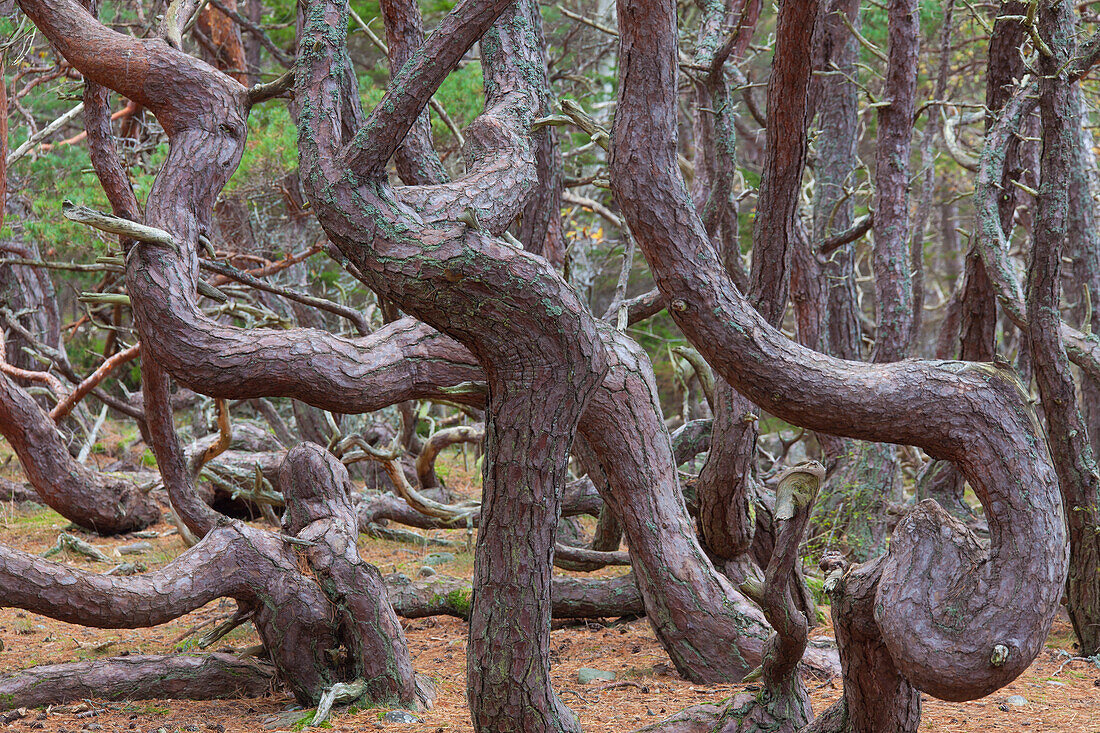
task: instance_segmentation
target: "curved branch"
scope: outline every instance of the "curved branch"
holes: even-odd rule
[[[872,229],[874,219],[872,213],[862,217],[845,230],[825,239],[819,247],[819,254],[826,256],[838,249],[859,239]]]
[[[416,471],[421,489],[431,489],[439,486],[434,466],[439,453],[448,446],[464,442],[473,443],[480,443],[484,437],[484,428],[480,426],[457,426],[437,431],[426,440],[419,455],[416,460]]]
[[[987,511],[991,540],[987,559],[977,566],[956,540],[916,531],[920,518],[914,515],[899,523],[879,588],[876,618],[890,653],[904,675],[929,694],[953,700],[971,699],[992,692],[1020,674],[1038,654],[1058,606],[1066,570],[1065,539],[1057,481],[1026,395],[1010,374],[988,365],[953,362],[910,361],[869,365],[828,357],[793,343],[768,324],[729,282],[689,201],[676,165],[676,45],[675,4],[669,0],[619,2],[623,62],[613,140],[612,188],[669,304],[674,320],[710,363],[735,387],[771,413],[806,428],[862,439],[918,445],[934,457],[953,461],[962,469]]]
[[[395,165],[401,180],[410,185],[426,185],[444,183],[448,178],[433,144],[429,115],[424,111],[404,136],[394,154]],[[380,7],[386,32],[387,49],[392,77],[396,75],[423,45],[425,38],[423,24],[419,2],[415,0],[381,0]]]
[[[462,0],[441,22],[438,27],[395,75],[386,94],[346,148],[330,160],[337,170],[345,166],[369,178],[377,178],[410,129],[421,115],[429,100],[444,79],[456,66],[466,52],[511,4],[514,0]],[[305,61],[313,61],[306,53]]]
[[[0,432],[18,456],[25,475],[44,502],[60,514],[75,523],[104,534],[125,533],[145,528],[159,520],[160,511],[156,503],[129,481],[91,470],[76,461],[62,441],[55,424],[30,396],[0,371]]]
[[[58,403],[50,413],[50,418],[57,422],[70,413],[75,406],[88,394],[93,390],[117,368],[131,361],[140,355],[140,344],[136,344],[107,358],[92,374],[87,377],[68,395]]]

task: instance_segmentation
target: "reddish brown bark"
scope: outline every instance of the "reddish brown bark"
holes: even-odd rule
[[[116,369],[138,357],[141,345],[137,344],[111,356],[92,373],[78,384],[72,392],[57,404],[50,414],[50,418],[57,422],[69,414],[76,405]]]
[[[1039,105],[1043,129],[1042,174],[1026,290],[1028,335],[1033,367],[1046,419],[1050,447],[1065,504],[1070,544],[1070,562],[1067,586],[1067,608],[1083,654],[1094,654],[1100,647],[1100,473],[1092,452],[1088,428],[1079,409],[1076,385],[1062,341],[1059,307],[1062,290],[1060,276],[1062,256],[1070,230],[1071,212],[1072,165],[1080,163],[1081,129],[1080,104],[1074,90],[1074,81],[1066,78],[1064,70],[1076,54],[1076,14],[1071,4],[1059,1],[1039,7],[1039,31],[1053,52],[1042,58]],[[1092,206],[1091,195],[1086,202],[1075,202]]]
[[[807,151],[807,131],[812,114],[809,101],[809,91],[813,68],[813,51],[819,4],[815,1],[782,4],[776,27],[776,45],[768,87],[767,157],[765,161],[753,230],[753,248],[749,295],[751,301],[769,323],[777,326],[786,308],[790,279],[790,263],[798,241],[796,215]],[[757,435],[756,418],[750,402],[724,382],[720,382],[711,450],[698,483],[701,529],[708,550],[723,560],[736,560],[750,548],[752,533],[749,505],[755,480],[753,464]],[[732,164],[732,149],[724,152],[727,167]],[[739,582],[743,570],[727,569]],[[729,255],[725,252],[721,257],[728,267]],[[729,145],[727,140],[718,140],[718,144]]]
[[[227,654],[191,655],[186,653],[157,656],[142,655],[35,667],[0,677],[0,707],[7,709],[18,707],[41,707],[77,701],[89,698],[126,701],[149,699],[180,698],[201,700],[260,696],[269,692],[275,683],[273,667]]]
[[[561,212],[564,175],[560,150],[555,129],[547,125],[534,133],[534,140],[537,177],[535,189],[524,207],[517,237],[526,250],[544,257],[558,270],[564,265],[566,245]],[[553,113],[554,98],[549,79],[541,14],[536,4],[526,9],[527,21],[535,34],[539,52],[531,61],[529,72],[537,80],[536,87],[539,103],[537,114],[540,118]]]
[[[696,42],[694,62],[705,70],[694,81],[695,108],[693,113],[694,171],[692,197],[731,276],[741,285],[748,284],[741,258],[738,225],[738,206],[732,192],[737,172],[735,106],[731,93],[727,64],[735,64],[741,60],[753,35],[761,7],[760,0],[708,0],[701,4],[703,13]],[[729,33],[729,28],[736,26],[736,33]]]
[[[650,622],[679,672],[689,679],[702,681],[738,679],[761,662],[769,630],[760,611],[733,587],[732,583],[716,570],[702,550],[684,504],[676,476],[677,461],[662,426],[659,398],[651,367],[642,348],[620,334],[610,352],[612,363],[604,388],[595,394],[579,430],[600,457],[611,491],[605,498],[622,524]],[[815,670],[828,671],[834,664],[829,655],[811,649],[806,660]]]
[[[787,303],[790,258],[796,245],[796,217],[807,150],[807,132],[812,116],[809,91],[812,77],[814,38],[818,23],[819,2],[811,0],[807,2],[785,3],[780,6],[776,32],[776,43],[768,85],[766,147],[767,151],[757,206],[758,215],[754,221],[750,299],[765,320],[774,325],[779,323]]]
[[[815,171],[811,241],[805,242],[801,280],[806,281],[806,295],[801,303],[795,293],[795,307],[799,317],[799,341],[809,347],[844,359],[861,360],[863,349],[855,276],[853,237],[844,244],[835,244],[835,238],[853,230],[854,202],[849,192],[856,184],[858,128],[858,89],[853,81],[859,48],[858,42],[848,28],[845,19],[855,27],[860,24],[859,3],[855,0],[838,0],[831,3],[823,17],[818,63],[822,73],[815,84],[818,121],[817,146],[819,158]],[[852,450],[851,446],[832,436],[818,434],[818,440],[828,460],[835,461]],[[864,235],[870,228],[870,217],[865,217]]]
[[[336,28],[346,21],[340,8],[319,5],[309,11],[303,39],[328,52],[309,54],[298,83],[300,147],[308,194],[328,235],[358,268],[367,283],[415,315],[447,331],[470,348],[485,371],[488,385],[484,495],[474,572],[475,588],[470,624],[468,686],[475,728],[501,730],[575,730],[576,723],[549,687],[550,554],[569,447],[577,421],[606,368],[593,322],[575,318],[582,309],[569,287],[539,260],[523,256],[474,226],[414,223],[379,195],[384,192],[383,166],[444,75],[505,5],[460,3],[394,80],[389,92],[342,153],[332,124],[340,117],[324,87],[328,66],[343,55],[343,38],[334,38],[319,18],[334,13]],[[533,47],[524,3],[518,4],[482,41],[487,93],[486,113],[467,139],[511,166],[531,161],[528,133],[536,106],[527,77],[517,69],[542,50]],[[486,205],[494,219],[507,224],[523,200],[520,190],[500,189]],[[371,181],[374,191],[348,185],[344,165]],[[480,219],[489,232],[500,231],[495,221]],[[447,308],[435,305],[442,294]]]
[[[1025,396],[1009,375],[988,366],[919,361],[866,365],[826,357],[790,342],[764,321],[729,283],[686,196],[676,163],[676,35],[674,3],[660,0],[619,4],[622,43],[619,98],[613,138],[612,187],[679,326],[718,372],[763,407],[795,424],[857,438],[913,444],[959,465],[987,509],[991,538],[988,554],[977,567],[962,537],[940,535],[942,521],[929,522],[936,532],[925,531],[919,512],[899,523],[876,595],[875,621],[897,670],[923,691],[948,699],[967,699],[987,694],[1020,674],[1039,651],[1056,609],[1066,565],[1057,482]]]
[[[826,471],[816,461],[791,467],[780,477],[776,492],[776,518],[777,530],[775,548],[767,566],[764,585],[754,591],[758,602],[775,631],[766,645],[760,676],[763,687],[756,695],[742,693],[729,702],[715,729],[717,733],[752,733],[765,730],[780,733],[795,733],[813,719],[809,695],[797,668],[807,645],[808,620],[793,600],[799,580],[794,571],[800,555],[799,546],[807,529],[815,498]]]
[[[426,185],[444,183],[448,178],[433,144],[429,114],[425,111],[419,116],[394,154],[394,161],[401,180],[409,185]],[[379,5],[385,27],[391,74],[396,75],[423,43],[425,37],[419,2],[412,0],[383,0]]]
[[[896,361],[907,356],[913,341],[913,281],[909,248],[909,162],[914,118],[920,34],[916,0],[891,0],[888,4],[888,24],[889,44],[884,97],[888,104],[878,109],[874,210],[874,256],[876,315],[875,345],[872,358],[876,362]]]
[[[844,697],[821,715],[805,733],[818,730],[859,733],[916,733],[920,722],[920,694],[898,669],[877,622],[875,607],[882,569],[888,560],[879,559],[845,572],[845,564],[830,564],[823,561],[823,566],[831,575],[828,588],[831,599],[835,633],[840,647],[844,676]],[[937,517],[951,521],[935,504],[922,504],[932,520],[927,528],[933,531]]]
[[[5,60],[0,59],[0,228],[4,222],[7,204],[7,168],[8,146],[8,98]]]
[[[333,606],[336,626],[341,630],[346,657],[339,672],[347,680],[365,679],[369,699],[376,703],[402,705],[414,704],[417,692],[412,663],[401,626],[391,606],[380,574],[376,568],[361,559],[358,548],[358,521],[351,500],[351,484],[346,470],[339,460],[319,446],[307,443],[297,446],[288,453],[280,471],[279,484],[287,503],[282,528],[289,534],[314,544],[303,553],[314,576]]]
[[[213,64],[243,85],[249,85],[248,65],[242,41],[240,27],[229,16],[213,6],[207,5],[199,12],[196,27],[209,41],[212,47]],[[222,0],[222,4],[233,13],[237,12],[237,0]]]
[[[34,399],[4,374],[0,372],[0,432],[19,458],[24,474],[46,504],[63,516],[79,525],[104,534],[124,533],[139,530],[160,520],[160,511],[155,501],[131,482],[94,471],[77,462],[69,452],[52,420],[37,404]]]

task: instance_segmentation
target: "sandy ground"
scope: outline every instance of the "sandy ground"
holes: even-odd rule
[[[656,721],[680,708],[703,702],[718,702],[743,688],[737,685],[698,685],[679,680],[645,619],[609,626],[593,623],[557,628],[552,634],[553,683],[567,704],[577,713],[586,732],[622,733]],[[1046,650],[1024,676],[1005,689],[981,701],[955,705],[925,698],[923,731],[1027,731],[1100,732],[1100,670],[1090,662],[1067,661],[1072,651],[1072,634],[1064,620],[1055,627]],[[113,703],[92,701],[50,710],[32,710],[11,724],[16,730],[77,731],[236,731],[292,730],[305,715],[286,693],[274,692],[266,697],[231,701],[195,702],[160,700]],[[38,664],[65,662],[120,654],[159,653],[188,647],[198,635],[188,631],[232,612],[231,602],[215,602],[170,624],[150,629],[118,631],[87,629],[12,609],[0,610],[0,672]],[[382,709],[339,714],[330,722],[333,730],[471,731],[465,697],[465,623],[454,618],[407,621],[405,627],[417,670],[435,680],[439,694],[435,708],[421,714],[421,722],[403,725],[381,722]],[[0,510],[0,541],[37,554],[49,548],[69,523],[49,510],[8,506]],[[376,540],[363,540],[362,553],[385,572],[416,573],[432,550]],[[159,536],[145,540],[154,547],[136,558],[151,568],[164,564],[184,549],[168,524],[154,527]],[[258,641],[253,630],[246,625],[223,639],[214,647],[223,651],[244,649]],[[841,695],[839,680],[811,686],[815,710],[821,711]],[[576,671],[583,666],[617,673],[615,681],[580,685]],[[78,534],[112,556],[117,547],[138,541],[134,536],[108,539]],[[470,572],[471,557],[461,551],[438,570],[455,576]],[[103,571],[110,567],[65,553],[56,559],[90,570]],[[1024,697],[1027,704],[1013,706],[1005,701],[1014,694]],[[827,626],[814,635],[829,635]]]

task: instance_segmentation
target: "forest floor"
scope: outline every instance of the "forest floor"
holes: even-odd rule
[[[693,704],[718,702],[745,688],[740,685],[707,685],[685,682],[676,675],[645,618],[621,623],[557,624],[551,639],[553,684],[588,733],[626,733]],[[954,705],[925,697],[921,730],[952,732],[990,731],[1100,733],[1100,669],[1090,661],[1073,660],[1073,635],[1065,619],[1057,621],[1043,653],[1023,676],[1007,687],[980,701]],[[30,710],[9,725],[14,729],[63,733],[106,732],[176,733],[181,731],[248,732],[301,730],[309,717],[286,692],[274,692],[261,698],[203,702],[149,700],[124,703],[85,702],[44,710]],[[161,653],[192,648],[197,637],[234,611],[231,601],[215,602],[171,623],[143,630],[99,630],[63,623],[14,609],[0,609],[0,674],[39,664],[61,663],[116,655]],[[430,733],[472,731],[465,696],[465,653],[467,625],[459,619],[443,617],[403,622],[416,669],[434,680],[439,694],[434,709],[419,714],[422,722],[409,724],[382,723],[383,709],[338,713],[324,727],[337,731],[404,730]],[[117,559],[142,562],[149,570],[164,565],[185,549],[173,526],[162,523],[152,528],[158,536],[102,538],[79,531],[51,510],[33,505],[0,505],[0,542],[34,553],[42,553],[56,543],[59,532],[69,531],[114,557],[118,547],[144,541],[152,545],[142,553]],[[362,538],[362,554],[385,574],[399,571],[413,577],[436,549]],[[842,695],[840,679],[809,682],[815,711],[820,712]],[[239,651],[259,642],[251,625],[244,625],[216,643],[214,650]],[[473,556],[456,550],[435,569],[442,574],[469,577]],[[100,573],[112,567],[64,552],[53,559]],[[615,673],[614,682],[578,683],[579,668],[592,668]],[[827,626],[816,629],[812,636],[831,637]],[[612,575],[623,570],[606,569],[599,574]]]

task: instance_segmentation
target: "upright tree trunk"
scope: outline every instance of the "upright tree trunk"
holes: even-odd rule
[[[1071,261],[1063,279],[1066,300],[1070,300],[1070,313],[1075,325],[1085,332],[1100,334],[1100,236],[1097,213],[1097,166],[1094,151],[1095,142],[1087,119],[1083,96],[1079,85],[1073,85],[1071,101],[1076,110],[1071,114],[1080,118],[1081,125],[1078,143],[1074,148],[1074,157],[1069,167],[1070,182],[1068,192],[1070,197],[1068,231],[1065,254]],[[1080,382],[1080,406],[1087,426],[1094,456],[1100,454],[1100,380],[1084,375]]]
[[[874,263],[876,306],[876,333],[872,360],[882,364],[907,357],[913,342],[913,277],[910,271],[909,234],[910,230],[909,197],[910,154],[914,119],[920,33],[916,0],[890,0],[888,4],[889,49],[884,94],[887,104],[878,110],[874,208]]]
[[[915,733],[919,728],[921,709],[920,693],[898,670],[876,620],[874,609],[884,558],[844,571],[844,565],[825,567],[833,573],[827,581],[827,589],[831,598],[835,633],[840,648],[844,679],[844,697],[814,723],[822,724],[832,718],[840,718],[843,722],[835,727],[811,727],[810,730],[828,730],[837,733]]]
[[[248,64],[241,36],[241,29],[234,20],[215,7],[207,5],[200,10],[196,26],[210,46],[204,46],[213,65],[227,73],[243,85],[247,85],[249,81]],[[226,7],[232,11],[237,12],[237,0],[223,0]]]
[[[762,176],[753,235],[754,243],[749,293],[755,305],[769,323],[779,325],[788,300],[791,261],[796,244],[796,217],[807,150],[806,132],[812,115],[808,93],[812,76],[814,37],[817,24],[819,3],[815,1],[782,5],[777,22],[776,45],[768,87],[768,113],[767,143],[769,152]],[[751,546],[752,528],[749,509],[755,482],[753,462],[757,435],[756,418],[750,402],[726,384],[720,382],[710,454],[697,483],[702,533],[708,550],[727,562],[737,561],[726,569],[738,582],[746,575],[742,557]]]
[[[828,236],[847,230],[853,224],[854,202],[847,192],[857,184],[853,177],[858,164],[857,147],[859,137],[858,118],[858,90],[853,80],[859,45],[839,16],[843,14],[853,26],[859,27],[859,0],[835,0],[824,18],[822,65],[824,71],[836,71],[820,79],[819,86],[817,151],[820,159],[815,169],[812,240],[816,250]],[[827,287],[825,352],[841,358],[859,360],[862,354],[862,339],[854,270],[854,245],[844,245],[828,256],[822,268],[822,275]]]
[[[302,102],[299,126],[302,167],[313,176],[306,190],[328,235],[363,275],[366,283],[413,314],[450,332],[471,349],[486,373],[488,384],[484,497],[475,563],[468,652],[468,687],[473,721],[477,730],[553,731],[578,730],[575,720],[553,692],[549,680],[550,583],[553,537],[569,451],[578,420],[607,368],[595,324],[567,285],[541,259],[522,254],[492,237],[508,225],[527,198],[523,187],[502,190],[470,224],[451,224],[460,214],[426,225],[410,220],[384,194],[384,164],[422,110],[425,100],[471,44],[502,10],[505,14],[481,42],[488,95],[482,129],[471,130],[467,139],[522,170],[535,163],[528,134],[539,105],[530,70],[541,53],[532,24],[533,3],[460,3],[395,78],[388,95],[342,152],[334,120],[317,123],[338,110],[323,88],[331,66],[345,57],[343,33],[333,36],[324,18],[333,14],[338,28],[346,21],[346,10],[337,4],[317,3],[308,11],[302,37],[326,52],[302,57],[297,90]],[[346,168],[377,183],[368,191],[345,180]],[[465,196],[481,172],[475,168],[456,192]],[[476,162],[488,164],[484,152]]]
[[[1043,134],[1042,171],[1035,230],[1027,281],[1028,337],[1036,379],[1047,424],[1049,444],[1064,499],[1070,544],[1070,561],[1067,587],[1068,609],[1083,655],[1094,655],[1100,648],[1100,477],[1089,440],[1088,428],[1079,410],[1075,384],[1061,336],[1060,298],[1061,294],[1060,266],[1072,216],[1085,217],[1085,213],[1070,214],[1075,164],[1082,165],[1080,99],[1073,81],[1066,80],[1063,70],[1076,53],[1076,14],[1073,6],[1063,0],[1049,0],[1039,5],[1039,28],[1052,53],[1041,58],[1042,72],[1039,103]]]
[[[537,176],[536,188],[523,209],[518,238],[526,250],[544,257],[559,270],[564,265],[566,244],[562,221],[562,206],[563,172],[561,152],[554,127],[547,126],[540,129],[534,135]],[[546,48],[541,15],[536,4],[526,10],[531,31],[536,34],[536,45],[540,49],[530,71],[538,78],[536,85],[539,102],[536,116],[543,117],[554,113],[554,95],[550,84],[545,53],[542,49]]]
[[[876,303],[876,330],[872,361],[883,363],[907,358],[914,339],[913,257],[910,248],[909,176],[920,33],[916,0],[890,0],[888,7],[889,50],[884,93],[888,104],[879,108],[874,183],[874,241],[873,262]],[[847,461],[830,481],[827,505],[844,512],[844,528],[854,557],[862,560],[882,552],[889,529],[888,515],[889,503],[901,501],[900,469],[893,445],[864,443],[854,446]]]
[[[958,289],[958,323],[957,332],[960,360],[991,362],[996,352],[997,307],[995,293],[980,252],[975,245],[965,255],[963,280]],[[1026,12],[1026,5],[1015,0],[1008,0],[998,11],[989,45],[986,84],[987,130],[993,125],[996,115],[1008,99],[1015,79],[1022,76],[1024,68],[1018,49],[1027,33],[1018,18]],[[918,488],[919,498],[934,498],[954,514],[961,517],[963,508],[957,499],[964,489],[964,481],[959,471],[948,463],[930,466]],[[1007,141],[1004,167],[1001,174],[997,209],[999,226],[1006,237],[1011,233],[1019,190],[1011,181],[1017,177],[1020,143],[1015,135]]]

